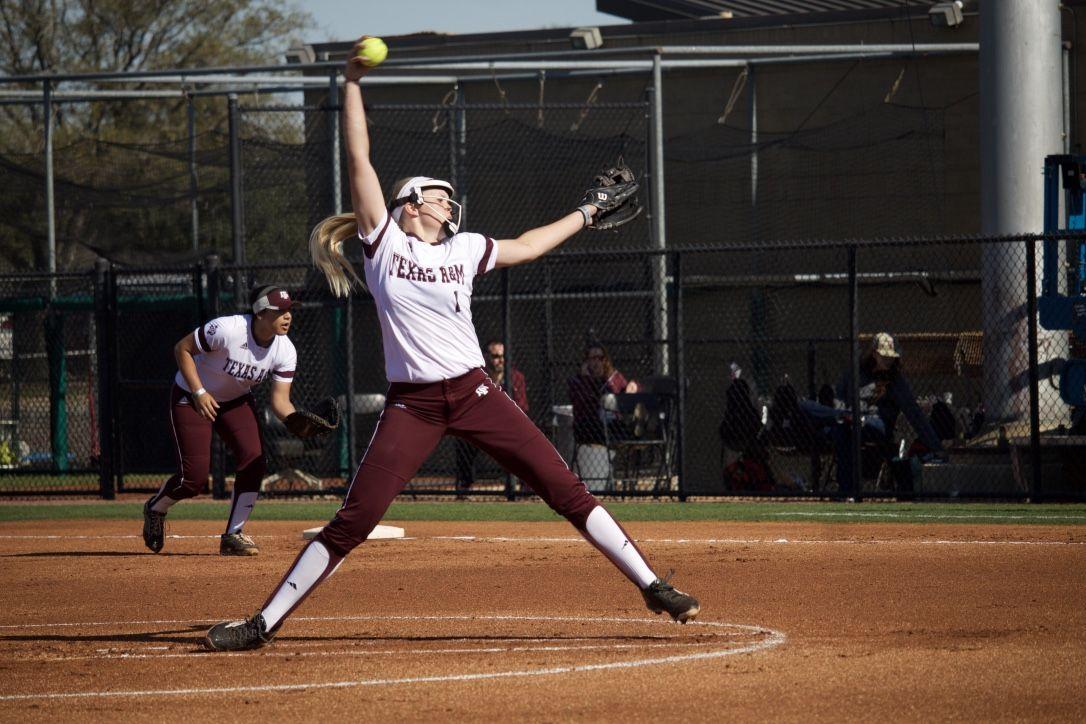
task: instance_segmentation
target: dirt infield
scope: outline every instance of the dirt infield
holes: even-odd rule
[[[264,549],[256,559],[230,559],[217,556],[218,523],[176,521],[161,556],[144,551],[136,521],[0,523],[0,721],[61,719],[197,721],[342,720],[697,721],[720,720],[1081,720],[1086,718],[1086,529],[1076,527],[740,523],[632,523],[627,526],[660,572],[676,568],[675,584],[700,596],[704,607],[697,625],[679,626],[647,613],[636,590],[567,525],[558,523],[398,523],[409,539],[370,542],[354,553],[293,617],[270,648],[241,654],[206,654],[198,641],[211,622],[252,612],[276,584],[301,545],[300,531],[314,523],[253,522],[248,528]]]

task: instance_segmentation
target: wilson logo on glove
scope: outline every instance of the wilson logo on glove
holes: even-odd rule
[[[620,156],[615,165],[607,167],[594,177],[592,187],[589,188],[581,203],[595,206],[598,210],[591,220],[589,228],[597,230],[612,230],[628,223],[640,215],[642,208],[637,197],[639,185],[633,172]]]

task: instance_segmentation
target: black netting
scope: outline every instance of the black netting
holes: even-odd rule
[[[463,208],[462,228],[501,238],[511,237],[569,212],[580,200],[593,176],[605,165],[622,156],[641,177],[647,170],[645,108],[640,104],[593,107],[591,125],[573,127],[582,112],[579,107],[544,107],[544,125],[538,124],[539,108],[404,106],[374,106],[369,111],[372,161],[386,190],[399,178],[420,174],[447,179],[454,185]],[[313,225],[336,210],[337,168],[332,164],[338,110],[300,108],[248,109],[244,112],[242,155],[246,260],[307,259],[306,239]],[[595,240],[610,245],[647,247],[649,236],[647,214],[616,233]],[[339,209],[351,209],[345,162],[340,159]],[[648,204],[648,189],[641,196]]]
[[[221,103],[208,99],[197,99],[198,120],[191,138],[187,126],[187,103],[182,101],[125,101],[90,103],[66,103],[58,106],[54,142],[54,172],[57,266],[61,269],[87,269],[98,254],[136,264],[195,257],[230,245],[230,217],[228,137]],[[3,257],[7,268],[45,267],[46,226],[44,161],[39,128],[36,134],[10,133],[0,158],[0,180],[9,191],[0,202],[0,236],[17,242]],[[149,118],[147,127],[131,128],[124,119]],[[40,113],[38,108],[27,107],[27,114]]]
[[[785,133],[759,132],[754,140],[749,132],[714,124],[667,140],[665,147],[669,239],[674,246],[748,242],[752,240],[829,239],[933,235],[947,231],[944,180],[944,132],[941,112],[879,105],[867,112],[826,125]],[[712,209],[712,223],[706,224],[703,209]]]

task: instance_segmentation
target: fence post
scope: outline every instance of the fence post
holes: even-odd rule
[[[457,126],[456,133],[457,142],[456,149],[456,169],[458,184],[454,187],[458,193],[461,206],[461,213],[460,224],[461,228],[466,228],[469,211],[469,194],[467,168],[468,151],[467,143],[466,101],[464,91],[458,87],[455,101]]]
[[[346,347],[346,382],[345,386],[346,402],[344,414],[345,418],[347,441],[347,467],[346,476],[348,486],[355,467],[355,462],[357,427],[354,415],[355,377],[355,363],[353,339],[354,317],[354,301],[358,295],[350,295],[345,299],[346,309],[345,317],[346,325],[344,340]]]
[[[512,377],[513,353],[511,318],[510,269],[507,267],[502,269],[501,283],[502,287],[502,334],[504,349],[504,373],[503,385],[508,395],[513,399]],[[508,500],[515,500],[516,492],[512,474],[506,470],[505,477],[505,495]]]
[[[651,205],[653,213],[651,236],[654,248],[662,252],[667,249],[665,205],[665,172],[662,90],[662,57],[658,50],[653,56],[652,109],[652,166]],[[666,348],[660,344],[660,339],[666,332],[668,325],[666,265],[666,256],[662,253],[653,258],[654,320],[654,358],[655,374],[666,375],[670,373]]]
[[[119,384],[122,374],[121,369],[118,333],[120,325],[120,294],[117,270],[109,263],[106,280],[106,297],[108,324],[105,341],[108,345],[108,352],[107,356],[110,375],[108,379],[109,389],[108,394],[112,413],[111,417],[116,417]],[[118,493],[124,492],[125,478],[124,443],[124,433],[122,425],[115,421],[110,423],[111,431],[111,451],[112,461],[111,465],[115,488]]]
[[[808,399],[814,400],[818,399],[818,394],[816,378],[817,372],[817,358],[816,343],[809,339],[807,349]],[[816,446],[812,446],[809,462],[810,486],[809,490],[813,492],[819,488],[819,484],[821,468],[821,456]]]
[[[46,311],[44,329],[49,385],[50,441],[53,470],[58,473],[67,472],[69,468],[68,451],[68,421],[67,398],[68,376],[63,314],[50,306]],[[54,276],[50,281],[56,281]]]
[[[209,319],[219,316],[220,310],[221,281],[220,276],[220,257],[216,254],[208,254],[204,260],[204,270],[206,277],[206,300],[204,310]]]
[[[1040,436],[1039,403],[1038,336],[1038,323],[1036,269],[1036,242],[1031,239],[1025,242],[1026,248],[1027,319],[1030,433],[1031,485],[1030,497],[1033,502],[1039,502],[1043,498],[1042,483],[1042,460]]]
[[[218,254],[210,254],[204,258],[204,269],[206,276],[206,314],[209,319],[220,316],[221,273],[220,260]],[[225,487],[224,450],[222,442],[218,435],[214,433],[213,437],[211,463],[212,485],[212,494],[214,499],[221,499],[226,497]],[[240,274],[235,275],[240,279]]]
[[[329,151],[331,158],[330,166],[332,175],[331,183],[332,205],[333,213],[337,215],[342,213],[342,179],[340,159],[340,149],[339,120],[337,111],[340,104],[338,82],[338,69],[331,68],[329,78],[329,85],[326,108],[330,147]]]
[[[198,181],[198,174],[196,154],[196,123],[195,98],[191,91],[186,93],[187,103],[187,118],[189,165],[190,199],[191,233],[192,250],[197,251],[199,247]]]
[[[103,499],[115,499],[114,472],[114,418],[113,393],[114,369],[111,357],[113,330],[110,317],[110,286],[111,266],[109,260],[98,258],[95,264],[94,287],[94,300],[97,362],[98,366],[98,437],[99,453],[98,457],[100,494]]]
[[[446,123],[448,132],[449,152],[450,184],[457,190],[461,189],[459,170],[459,141],[458,137],[459,123],[458,111],[460,90],[458,85],[454,85],[453,91],[454,97],[453,102],[446,111]]]
[[[686,393],[687,382],[685,368],[684,320],[683,307],[682,252],[676,252],[674,257],[673,276],[673,283],[675,290],[675,325],[678,408],[678,426],[677,435],[678,457],[678,492],[680,502],[685,502],[687,497],[685,485],[686,457],[685,435]]]
[[[236,267],[245,264],[243,232],[242,188],[240,150],[238,96],[232,92],[228,97],[229,163],[230,173],[231,223],[233,251],[233,262]]]
[[[540,263],[544,272],[544,291],[545,295],[544,306],[545,361],[546,377],[546,391],[547,409],[554,415],[554,407],[557,403],[554,376],[555,364],[554,341],[554,323],[552,271],[553,258],[545,257]],[[557,435],[555,439],[557,447]]]
[[[46,251],[47,271],[51,274],[56,274],[56,228],[53,141],[54,124],[53,119],[53,103],[52,99],[53,81],[47,78],[43,82],[43,114],[45,157],[45,180],[47,236],[47,247]],[[56,277],[50,279],[50,299],[55,293]]]
[[[859,403],[859,375],[860,369],[857,259],[857,249],[854,244],[850,244],[847,251],[848,257],[848,276],[849,292],[848,297],[850,328],[850,366],[849,405],[852,411],[851,442],[850,448],[851,466],[851,478],[849,482],[853,498],[857,501],[862,500],[861,482],[862,478],[862,452],[861,448],[862,434],[862,414]]]
[[[816,346],[814,340],[809,340],[807,348],[807,370],[808,392],[808,397],[813,400],[817,398],[816,367]]]
[[[341,354],[347,344],[348,331],[349,297],[347,301],[336,299],[331,308],[331,331],[332,337],[329,353],[334,356]],[[345,412],[348,422],[353,416],[353,400],[348,389],[347,376],[348,372],[338,366],[333,373],[330,381],[335,394],[343,393],[345,408]],[[338,453],[336,464],[338,471],[346,476],[350,465],[349,430],[346,425],[339,428],[335,436]]]

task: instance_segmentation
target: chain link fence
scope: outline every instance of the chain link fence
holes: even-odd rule
[[[1082,498],[1081,407],[1066,400],[1065,365],[1077,355],[1070,332],[1031,328],[1029,240],[926,242],[815,243],[722,249],[577,251],[549,255],[531,264],[493,272],[475,281],[472,310],[487,365],[594,493],[619,496],[760,496],[980,498]],[[298,302],[290,334],[300,356],[291,397],[302,407],[330,395],[352,405],[345,424],[332,436],[305,442],[292,438],[268,410],[266,386],[255,390],[269,463],[265,495],[340,494],[365,451],[384,403],[385,383],[378,322],[369,296],[334,299],[311,266],[299,264],[221,266],[214,257],[195,266],[151,269],[115,269],[101,263],[93,275],[0,276],[0,479],[5,493],[113,493],[155,490],[177,465],[167,403],[174,374],[173,345],[207,318],[245,312],[249,288],[274,283],[290,288]],[[523,496],[532,493],[483,454],[446,437],[407,487],[408,494]],[[210,489],[224,496],[232,484],[233,460],[217,442]],[[1035,360],[1028,355],[1030,334],[1038,335]]]
[[[367,108],[372,160],[386,188],[402,177],[423,175],[450,180],[463,208],[462,227],[484,231],[494,238],[508,238],[568,211],[578,203],[594,175],[606,162],[623,157],[643,179],[648,171],[647,105],[640,103],[594,105],[589,114],[581,105],[373,105]],[[326,216],[350,208],[349,187],[338,134],[338,109],[334,107],[262,107],[240,109],[241,169],[245,255],[247,261],[308,260],[307,238],[312,227]],[[649,216],[644,216],[607,239],[609,245],[643,248],[650,245]]]
[[[99,403],[97,342],[101,332],[97,325],[95,301],[99,298],[92,275],[24,275],[17,277],[0,277],[0,492],[27,492],[45,494],[98,491],[101,427],[104,423]]]
[[[919,108],[885,102],[803,120],[790,130],[683,121],[662,140],[663,169],[655,169],[652,103],[466,104],[455,92],[438,105],[372,103],[367,107],[374,164],[385,184],[416,172],[448,178],[464,207],[464,227],[506,239],[571,210],[598,167],[623,155],[642,180],[646,214],[614,235],[582,234],[545,259],[476,280],[473,309],[481,343],[489,343],[485,358],[505,365],[508,388],[594,492],[619,495],[1000,496],[1079,495],[1078,420],[1063,363],[1084,354],[1071,332],[1029,329],[1032,273],[1025,239],[937,239],[966,227],[947,207],[965,199],[965,217],[978,205],[967,189],[947,189],[954,107]],[[347,424],[332,438],[301,444],[269,417],[262,419],[270,461],[268,494],[342,490],[373,431],[385,387],[376,318],[368,299],[333,300],[307,263],[306,239],[317,220],[351,206],[334,94],[320,105],[244,107],[215,98],[64,104],[55,141],[60,249],[59,268],[86,268],[98,254],[116,262],[91,274],[1,275],[0,368],[6,374],[0,456],[9,493],[76,489],[106,493],[154,489],[175,465],[167,408],[175,341],[211,316],[244,311],[247,289],[258,283],[284,283],[301,299],[292,334],[300,354],[294,397],[304,405],[331,393],[353,403]],[[41,264],[44,161],[34,135],[41,108],[11,104],[3,112],[14,129],[0,149],[0,178],[8,181],[0,229],[9,269]],[[408,488],[414,494],[526,495],[527,491],[485,456],[445,439]],[[901,389],[866,367],[880,331],[892,337],[915,402],[885,416],[878,400]],[[229,452],[216,447],[212,488],[222,495],[232,483]],[[157,119],[155,138],[115,122],[127,108]],[[766,71],[758,83],[761,91],[787,89],[792,72]],[[894,236],[912,239],[893,243],[839,241]],[[97,113],[103,133],[80,135]],[[662,180],[667,218],[655,207]],[[848,70],[840,89],[862,81]]]
[[[194,263],[209,252],[239,264],[303,261],[309,229],[324,216],[351,207],[335,98],[316,106],[234,105],[233,124],[226,99],[212,96],[186,99],[69,101],[58,107],[53,145],[58,270],[86,270],[99,254],[125,265]],[[669,135],[664,143],[668,248],[804,238],[830,239],[936,235],[948,232],[947,187],[945,111],[882,104],[824,124],[787,131],[749,131],[718,123]],[[368,107],[373,161],[385,185],[416,172],[451,180],[464,204],[466,228],[485,229],[495,238],[515,234],[572,207],[599,168],[623,155],[644,181],[644,201],[651,195],[651,105],[642,101],[583,104],[467,104],[453,98],[448,104],[372,104]],[[9,132],[0,146],[0,179],[10,191],[0,203],[0,269],[44,268],[46,250],[45,161],[40,142],[41,107],[8,103],[1,107]],[[652,248],[652,215],[644,216],[606,244],[623,248]],[[713,208],[714,222],[704,223],[704,209]],[[122,118],[148,119],[131,128]]]

